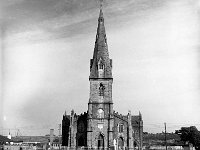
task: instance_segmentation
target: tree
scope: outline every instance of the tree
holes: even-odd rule
[[[187,142],[192,143],[196,150],[200,150],[200,130],[199,132],[195,126],[191,126],[189,127],[182,127],[179,131],[178,129],[175,133],[180,135],[181,141],[185,142],[185,143]]]

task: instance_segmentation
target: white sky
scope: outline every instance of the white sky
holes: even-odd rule
[[[65,109],[69,114],[72,108],[78,113],[86,111],[89,98],[89,62],[92,57],[93,53],[98,17],[99,13],[97,1],[86,0],[82,1],[76,0],[72,1],[66,0],[44,0],[40,1],[30,0],[1,1],[2,11],[1,20],[1,54],[2,62],[1,66],[2,70],[1,81],[2,88],[1,93],[1,123],[0,133],[7,134],[10,128],[13,136],[18,128],[23,135],[41,135],[48,134],[50,128],[58,129],[58,124],[61,123],[62,117]],[[197,0],[128,0],[124,1],[116,0],[107,0],[104,5],[104,16],[110,56],[113,60],[113,75],[114,79],[113,88],[113,92],[114,110],[126,115],[129,109],[136,115],[141,111],[144,123],[144,131],[153,132],[162,132],[164,129],[164,123],[166,121],[169,133],[183,126],[188,126],[195,125],[200,131],[199,70],[199,29],[200,23],[199,16],[200,2]]]

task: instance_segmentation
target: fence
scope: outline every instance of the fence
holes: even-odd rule
[[[115,149],[115,147],[108,147],[110,148],[106,147],[102,148],[94,147],[93,148],[89,147],[73,147],[75,148],[69,147],[62,147],[61,150],[134,150],[134,148],[126,148],[126,147],[119,149],[121,148]]]

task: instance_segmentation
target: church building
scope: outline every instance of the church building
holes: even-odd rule
[[[125,116],[113,110],[112,87],[113,80],[112,71],[113,66],[112,61],[109,57],[103,14],[102,8],[101,6],[98,20],[98,24],[95,45],[94,50],[93,57],[90,61],[90,74],[89,78],[90,86],[90,95],[88,105],[88,109],[85,113],[81,114],[76,114],[73,109],[70,114],[64,113],[62,123],[62,145],[71,148],[81,148],[79,147],[92,148],[105,149],[109,148],[116,149],[142,149],[143,135],[143,122],[141,113],[135,116],[131,114],[130,110]]]

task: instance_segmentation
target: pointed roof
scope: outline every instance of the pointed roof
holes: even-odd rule
[[[109,59],[109,56],[107,43],[106,32],[105,33],[104,19],[103,14],[102,7],[100,7],[100,11],[98,20],[98,24],[96,38],[94,50],[93,57],[93,59],[91,59],[90,66],[90,78],[98,78],[98,63],[100,59],[101,59],[105,67],[104,76],[104,78],[112,78],[112,61],[113,60]]]

